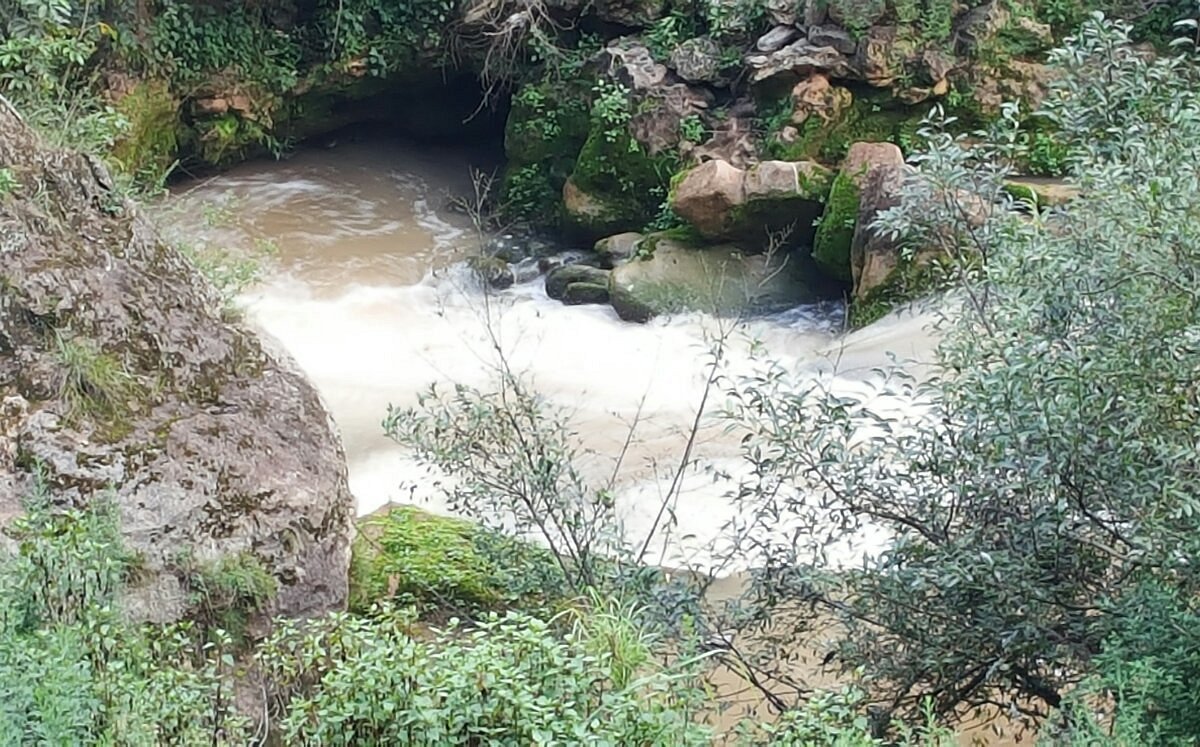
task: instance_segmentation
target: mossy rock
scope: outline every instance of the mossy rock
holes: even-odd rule
[[[159,80],[141,81],[117,103],[116,108],[129,124],[126,132],[113,146],[111,157],[121,171],[148,183],[160,182],[166,177],[177,156],[182,125],[179,110],[179,103],[171,93],[167,82]]]
[[[506,155],[510,162],[523,164],[548,160],[567,160],[573,163],[589,134],[590,124],[587,92],[566,84],[550,82],[544,82],[523,87],[512,97],[512,105],[506,122],[504,143]]]
[[[575,168],[576,160],[588,137],[590,128],[589,111],[590,92],[570,83],[544,82],[525,86],[514,95],[505,128],[505,149],[507,162],[501,187],[501,201],[509,215],[536,226],[558,228],[565,218],[562,202],[564,186]]]
[[[583,282],[577,282],[569,285],[565,288],[561,301],[567,305],[602,305],[610,302],[608,283],[602,284]]]
[[[946,274],[938,259],[927,258],[923,261],[904,260],[895,268],[883,283],[870,290],[864,297],[853,300],[850,304],[848,319],[851,327],[857,329],[877,321],[893,311],[931,293],[939,288],[939,278]]]
[[[558,300],[562,300],[568,287],[573,284],[584,283],[598,285],[606,287],[609,279],[609,271],[581,264],[568,264],[554,269],[547,273],[545,280],[545,289],[548,297]]]
[[[768,144],[768,151],[774,157],[790,160],[810,159],[831,164],[839,163],[854,142],[893,142],[908,151],[918,146],[917,130],[928,109],[903,105],[891,97],[872,92],[856,93],[851,105],[845,108],[837,118],[827,121],[818,116],[810,116],[798,127],[798,134],[790,143],[780,140],[778,132],[771,135]]]
[[[551,598],[557,572],[551,557],[545,550],[493,533],[464,520],[433,515],[410,506],[389,506],[359,521],[357,536],[353,542],[350,572],[350,609],[361,612],[384,600],[453,611],[506,607],[535,608]]]
[[[625,131],[615,131],[599,123],[593,123],[592,129],[578,156],[569,181],[581,194],[588,196],[593,209],[587,212],[568,210],[575,227],[597,237],[624,231],[641,229],[655,217],[660,200],[651,195],[664,195],[676,166],[671,156],[663,154],[652,156]]]
[[[692,246],[659,234],[652,234],[642,242],[642,255],[619,266],[610,274],[609,295],[611,304],[624,321],[644,322],[658,315],[695,311],[731,316],[777,311],[821,298],[823,290],[802,261],[785,261],[784,257],[744,253],[735,245]]]
[[[818,267],[831,277],[844,282],[852,281],[851,262],[851,246],[859,210],[860,199],[859,190],[852,176],[842,172],[835,178],[822,216],[814,238],[812,256]]]

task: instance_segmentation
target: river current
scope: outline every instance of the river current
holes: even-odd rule
[[[488,322],[511,365],[554,405],[566,409],[586,453],[584,471],[606,481],[635,421],[639,424],[615,481],[617,505],[630,536],[640,538],[651,524],[672,477],[705,389],[713,338],[729,325],[700,313],[655,320],[646,325],[624,324],[608,306],[565,306],[546,297],[539,277],[487,297],[461,263],[480,246],[469,219],[451,208],[452,197],[472,194],[471,164],[488,162],[486,155],[375,138],[326,149],[303,149],[287,160],[249,162],[215,177],[182,186],[172,200],[166,221],[185,239],[236,248],[272,243],[276,248],[260,280],[239,298],[249,322],[282,343],[319,389],[340,429],[348,456],[351,487],[362,515],[391,501],[410,502],[436,512],[446,512],[424,471],[405,450],[384,438],[381,423],[389,404],[411,407],[432,382],[490,386],[496,362]],[[725,365],[729,373],[749,372],[769,359],[801,377],[825,377],[832,386],[850,392],[865,390],[876,370],[894,356],[915,366],[929,358],[933,344],[925,316],[897,315],[848,335],[842,334],[840,307],[824,304],[742,322],[730,333]],[[711,478],[711,469],[737,472],[739,441],[714,417],[704,416],[694,452],[706,468],[689,469],[672,511],[678,523],[656,546],[656,562],[672,565],[690,563],[730,516],[725,484]],[[723,403],[718,391],[707,408],[715,412]]]

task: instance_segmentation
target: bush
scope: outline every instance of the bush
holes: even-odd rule
[[[1161,672],[1178,650],[1147,653],[1171,638],[1158,632],[1131,639],[1125,624],[1141,593],[1131,580],[1158,585],[1189,601],[1200,592],[1191,562],[1200,552],[1200,496],[1192,476],[1200,470],[1194,435],[1200,430],[1195,374],[1199,369],[1200,177],[1188,166],[1200,158],[1200,70],[1193,56],[1148,58],[1130,43],[1128,27],[1094,18],[1068,47],[1051,56],[1061,75],[1047,102],[1048,115],[1060,129],[1082,196],[1034,217],[1018,215],[1003,184],[1021,154],[1015,109],[983,140],[934,133],[900,207],[882,216],[879,228],[905,235],[912,245],[938,251],[955,281],[934,371],[920,388],[895,369],[868,394],[851,396],[773,367],[731,389],[731,417],[749,431],[745,451],[755,477],[737,490],[748,512],[737,540],[766,559],[754,597],[770,609],[813,610],[790,623],[776,645],[789,646],[831,614],[841,625],[840,662],[863,669],[869,697],[916,721],[927,696],[940,718],[953,719],[973,708],[1002,707],[1037,722],[1064,704],[1064,695],[1116,660],[1097,655],[1107,646]],[[821,562],[835,548],[883,535],[891,539],[854,568],[838,571]],[[1149,688],[1165,707],[1186,707],[1182,693],[1166,678]],[[903,418],[879,407],[880,400],[905,403]],[[1172,718],[1150,727],[1171,729]]]

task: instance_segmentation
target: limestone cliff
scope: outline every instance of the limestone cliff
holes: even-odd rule
[[[305,616],[345,606],[353,508],[340,441],[316,391],[290,361],[267,348],[254,333],[224,319],[207,284],[115,188],[105,167],[91,157],[45,148],[12,110],[0,108],[0,256],[0,522],[13,518],[37,479],[56,505],[79,505],[108,496],[116,503],[124,538],[139,560],[126,608],[137,619],[167,621],[185,617],[196,601],[188,579],[226,558],[249,559],[274,576],[279,590],[265,614]]]

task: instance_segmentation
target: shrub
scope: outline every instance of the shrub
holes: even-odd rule
[[[709,731],[693,718],[699,691],[690,663],[663,669],[648,653],[653,643],[622,617],[580,615],[562,634],[558,629],[564,618],[549,621],[513,614],[489,617],[472,628],[449,627],[427,640],[413,636],[409,629],[411,618],[380,610],[372,620],[337,615],[307,631],[287,623],[263,648],[258,659],[272,681],[288,688],[281,723],[285,743],[334,745],[373,744],[417,745],[644,744],[680,746],[709,744]]]
[[[926,696],[941,719],[997,705],[1037,721],[1064,703],[1064,697],[1103,665],[1104,645],[1159,669],[1178,653],[1167,647],[1157,659],[1138,648],[1167,644],[1167,635],[1131,639],[1123,624],[1139,596],[1134,579],[1171,588],[1181,601],[1200,593],[1191,561],[1199,551],[1196,433],[1200,426],[1194,377],[1200,366],[1200,303],[1194,289],[1200,285],[1200,177],[1186,165],[1200,158],[1200,69],[1191,55],[1149,58],[1131,45],[1127,26],[1094,19],[1052,60],[1061,74],[1048,99],[1048,114],[1061,130],[1082,195],[1065,205],[1030,217],[1016,214],[1003,182],[1021,151],[1015,110],[983,141],[935,133],[899,208],[882,216],[879,228],[904,235],[913,246],[938,248],[955,283],[934,370],[920,388],[896,369],[865,395],[850,396],[773,367],[731,389],[732,417],[749,431],[745,450],[755,477],[738,489],[748,513],[739,540],[767,560],[756,590],[768,608],[813,609],[812,617],[789,618],[785,640],[804,635],[830,614],[842,625],[840,661],[865,670],[869,697],[908,719],[918,719]],[[832,548],[863,541],[864,535],[890,538],[859,565],[839,571],[822,563]],[[1156,697],[1181,708],[1187,702],[1167,679],[1151,687]],[[878,402],[905,402],[904,422]]]

